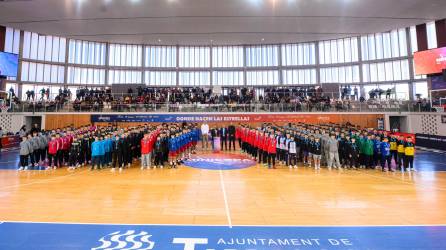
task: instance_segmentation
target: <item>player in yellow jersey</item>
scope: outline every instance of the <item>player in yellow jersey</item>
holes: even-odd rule
[[[405,151],[404,146],[405,148],[405,143],[404,136],[400,136],[398,141],[397,142],[398,164],[398,169],[403,171],[404,169],[403,170],[404,163]]]
[[[412,137],[408,137],[406,142],[404,146],[405,159],[404,160],[404,165],[407,171],[416,171],[413,165],[414,156],[415,152],[415,144],[413,141]]]

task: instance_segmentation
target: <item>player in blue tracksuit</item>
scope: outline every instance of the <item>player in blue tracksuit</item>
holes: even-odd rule
[[[111,161],[111,159],[112,143],[113,143],[109,136],[107,135],[104,140],[103,142],[104,144],[104,160],[103,165],[110,165]]]
[[[94,170],[95,168],[99,169],[101,168],[102,158],[104,152],[103,145],[103,144],[99,137],[95,137],[95,141],[91,144],[91,153],[92,157],[91,170]]]
[[[381,157],[381,139],[378,135],[373,141],[374,152],[373,153],[373,159],[374,165],[377,169],[381,164],[380,165]]]
[[[177,166],[178,147],[178,139],[175,134],[172,134],[168,141],[169,153],[169,157],[170,165],[172,168],[176,168]]]
[[[392,154],[390,149],[391,147],[389,141],[387,137],[384,137],[383,142],[381,142],[381,163],[382,171],[385,171],[385,166],[387,162],[387,165],[388,171],[393,171],[391,164]]]
[[[192,130],[193,136],[193,144],[192,153],[195,154],[196,152],[196,145],[198,144],[200,133],[200,131],[197,127]]]
[[[100,146],[101,146],[100,149],[100,157],[101,169],[105,167],[105,158],[106,150],[105,152],[107,144],[107,143],[104,137],[101,136],[100,139],[100,143],[101,141]]]

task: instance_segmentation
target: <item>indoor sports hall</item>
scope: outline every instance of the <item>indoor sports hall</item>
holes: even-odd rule
[[[441,0],[364,0],[360,1],[248,0],[12,0],[0,2],[0,249],[17,250],[125,250],[341,250],[446,249],[446,2]]]

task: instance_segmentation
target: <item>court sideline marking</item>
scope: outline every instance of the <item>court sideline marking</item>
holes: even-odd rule
[[[84,170],[82,171],[76,172],[69,174],[61,176],[59,176],[52,178],[42,180],[38,181],[31,182],[23,184],[20,184],[8,186],[0,187],[0,190],[11,188],[26,186],[36,184],[48,182],[55,180],[61,179],[76,175],[87,171],[89,170]]]
[[[231,219],[229,207],[227,199],[227,195],[226,193],[222,170],[220,169],[219,171],[221,187],[223,195],[225,205],[225,209],[227,217],[229,228],[232,228],[232,221]]]
[[[0,224],[4,223],[25,224],[44,224],[67,225],[95,225],[118,226],[184,226],[207,227],[225,227],[225,225],[213,224],[156,224],[121,223],[111,223],[77,222],[67,222],[33,221],[23,221],[7,220],[5,221],[0,221]],[[344,225],[346,224],[334,225],[330,224],[330,225],[319,224],[311,225],[264,225],[260,224],[246,225],[241,224],[233,227],[237,227],[292,227],[315,228],[319,227],[334,228],[343,227],[354,228],[363,227],[361,228],[378,227],[446,227],[446,224],[394,224],[364,225]]]

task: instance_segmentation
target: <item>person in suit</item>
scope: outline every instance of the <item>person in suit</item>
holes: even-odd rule
[[[211,140],[212,150],[214,150],[214,138],[218,136],[218,128],[212,128],[210,132],[211,136]]]
[[[236,134],[236,130],[235,126],[231,123],[228,127],[228,131],[229,145],[229,150],[231,150],[231,145],[232,147],[232,148],[235,152],[235,146]]]
[[[218,133],[220,137],[220,144],[221,150],[223,150],[223,146],[224,146],[224,150],[228,150],[227,149],[228,130],[227,128],[223,126],[224,127],[220,128]]]

